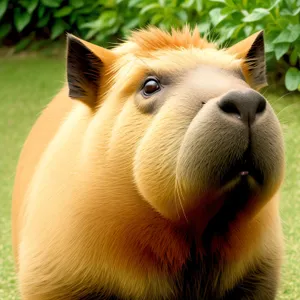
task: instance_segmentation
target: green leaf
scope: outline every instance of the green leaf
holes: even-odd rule
[[[62,1],[60,0],[41,0],[41,1],[45,6],[50,7],[56,8],[59,7]]]
[[[2,24],[0,27],[0,39],[5,37],[10,31],[12,27],[11,24],[7,23],[6,24]]]
[[[69,0],[71,6],[75,8],[79,8],[83,6],[84,4],[84,0]]]
[[[38,9],[38,18],[41,18],[43,16],[46,9],[46,7],[44,6],[40,6]]]
[[[186,22],[188,19],[188,13],[187,15],[186,11],[183,10],[181,11],[176,12],[176,16],[179,16],[177,17],[181,20],[179,21]]]
[[[297,40],[300,35],[300,24],[296,24],[298,25],[293,25],[295,26],[285,28],[273,42],[276,44],[277,43],[291,43]]]
[[[92,38],[98,33],[99,29],[97,28],[93,28],[89,30],[85,37],[85,39],[89,40],[90,39]]]
[[[268,10],[269,10],[269,11],[278,6],[279,3],[283,1],[281,0],[275,0],[277,1],[273,1],[275,2],[270,6]]]
[[[158,11],[162,9],[160,5],[157,3],[153,3],[144,7],[143,8],[140,12],[140,14],[150,13],[149,12],[149,11],[154,10]]]
[[[295,91],[300,83],[300,72],[297,68],[293,67],[290,67],[287,72],[285,76],[285,84],[286,88],[290,91]]]
[[[295,45],[295,48],[298,54],[299,61],[300,59],[300,43],[297,45]]]
[[[297,16],[300,12],[300,7],[296,8],[298,9],[293,10],[292,14],[293,16]]]
[[[252,34],[253,27],[250,25],[246,26],[245,25],[244,32],[246,36],[246,37],[250,36],[251,32]]]
[[[296,0],[285,0],[285,2],[290,9],[293,5],[295,1]]]
[[[288,27],[290,30],[291,31],[295,31],[299,32],[300,30],[300,24],[289,24]]]
[[[117,3],[117,1],[115,0],[98,0],[98,3],[104,7],[105,8],[111,9],[115,7],[116,7]]]
[[[209,0],[212,2],[216,2],[225,4],[227,2],[224,0]]]
[[[108,11],[104,11],[100,16],[99,21],[99,26],[103,28],[107,28],[107,29],[115,25],[117,21],[118,17],[117,11],[109,10]]]
[[[295,8],[297,9],[291,10],[285,8],[281,10],[280,11],[280,15],[283,16],[296,16],[298,15],[300,11],[300,7]]]
[[[220,38],[219,36],[218,41],[221,45],[222,44],[228,40],[232,39],[232,37],[234,33],[238,26],[235,25],[231,26],[230,27],[230,23],[228,26],[222,26],[222,28],[220,30]]]
[[[290,64],[293,66],[295,66],[297,62],[298,58],[298,53],[296,48],[295,47],[290,55]]]
[[[240,11],[245,17],[249,15],[249,12],[247,10],[243,9]]]
[[[202,23],[197,26],[199,31],[203,34],[208,32],[210,28],[210,24],[209,22],[205,22],[203,23]]]
[[[255,26],[255,30],[256,32],[259,31],[263,30],[265,28],[263,24],[261,23],[257,23]]]
[[[221,14],[224,15],[229,15],[229,14],[231,15],[237,11],[236,9],[233,9],[229,7],[225,7],[221,10]]]
[[[212,10],[209,13],[209,14],[211,18],[211,22],[212,22],[214,26],[216,26],[221,22],[228,16],[226,15],[222,15],[221,10],[221,8],[216,8]]]
[[[50,37],[52,40],[55,39],[63,33],[67,27],[66,25],[67,25],[63,20],[59,19],[57,19],[51,29],[51,35]]]
[[[28,13],[30,13],[31,14],[36,8],[38,4],[39,0],[22,0],[18,2],[23,6],[23,7],[27,9]]]
[[[226,5],[232,8],[236,8],[236,5],[233,0],[226,0],[225,3],[226,1]]]
[[[266,53],[270,53],[274,51],[275,45],[273,42],[276,37],[277,37],[279,33],[277,27],[274,31],[270,31],[266,34],[265,39],[265,51]]]
[[[21,11],[21,9],[17,7],[17,8],[14,9],[14,23],[18,32],[21,32],[28,24],[30,22],[31,16],[28,12],[24,11]]]
[[[281,10],[280,13],[281,16],[287,16],[285,15],[291,16],[293,13],[289,10],[285,8]]]
[[[40,28],[46,26],[50,19],[50,12],[47,13],[47,14],[40,19],[39,20],[37,24],[37,27]]]
[[[6,11],[8,3],[8,0],[1,0],[0,3],[0,20]]]
[[[289,18],[285,17],[283,18],[281,17],[277,19],[276,22],[277,24],[275,25],[279,27],[281,31],[288,26],[290,22]]]
[[[270,14],[270,13],[267,9],[261,8],[255,8],[249,15],[242,19],[243,22],[254,22],[262,19],[266,16]]]
[[[196,0],[186,0],[181,6],[184,8],[188,8],[192,7],[195,1]]]
[[[236,27],[235,29],[232,37],[235,39],[237,38],[241,30],[244,28],[245,24],[243,23],[237,26]]]
[[[77,27],[80,28],[86,23],[86,19],[82,16],[78,16],[75,21],[76,21]],[[68,25],[69,27],[70,23],[68,23]]]
[[[96,37],[96,41],[101,44],[103,44],[105,41],[107,37],[105,34],[101,33],[99,33]]]
[[[111,27],[106,31],[106,35],[109,36],[113,36],[111,35],[117,34],[115,33],[119,30],[119,26],[117,23],[115,26]]]
[[[102,20],[100,19],[99,19],[89,22],[86,23],[81,26],[81,28],[86,28],[95,29],[99,30],[102,26]]]
[[[266,53],[270,53],[274,51],[274,46],[273,42],[269,42],[265,41],[265,51]]]
[[[75,22],[78,17],[78,15],[76,11],[72,13],[69,20],[69,24],[71,24],[71,25]]]
[[[198,13],[202,11],[203,7],[203,0],[196,0],[196,10]]]
[[[129,8],[134,7],[142,1],[139,0],[130,0],[128,4],[128,6]]]
[[[88,7],[83,7],[78,10],[77,12],[81,14],[87,14],[87,15],[92,13],[94,10],[95,9],[91,6],[86,6]]]
[[[275,52],[275,56],[278,61],[289,49],[290,44],[288,43],[281,43],[279,44],[275,44],[275,49],[274,47]]]
[[[31,43],[29,47],[30,50],[33,51],[37,51],[41,49],[41,48],[45,46],[49,46],[49,45],[52,41],[48,39],[46,40],[40,40],[36,41],[36,40]]]
[[[150,19],[152,20],[150,21],[152,25],[156,25],[164,19],[164,15],[160,14],[157,14],[153,16],[154,17]]]
[[[35,10],[38,4],[39,0],[33,0],[29,2],[31,3],[30,4],[27,8],[28,12],[31,13]]]
[[[27,47],[30,43],[31,42],[31,38],[29,37],[21,39],[21,41],[16,45],[14,50],[16,51],[14,52],[19,52],[27,48]]]
[[[225,29],[226,33],[226,39],[224,40],[229,39],[230,39],[235,31],[237,27],[238,26],[234,26],[232,27],[228,27]]]
[[[133,18],[133,19],[126,23],[123,27],[123,28],[128,29],[132,29],[136,27],[137,25],[138,27],[139,22],[138,18]]]
[[[69,15],[70,15],[73,9],[71,6],[65,6],[60,9],[56,11],[55,10],[54,17],[57,18],[63,17]]]

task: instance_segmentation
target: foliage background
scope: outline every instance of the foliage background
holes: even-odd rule
[[[13,46],[16,52],[26,49],[38,50],[53,41],[64,37],[65,31],[70,32],[92,42],[106,46],[110,43],[125,37],[133,29],[143,27],[149,24],[155,25],[163,29],[170,29],[170,27],[179,27],[186,23],[197,26],[200,32],[207,35],[222,44],[229,45],[240,40],[261,29],[265,29],[268,68],[273,80],[283,83],[289,91],[300,90],[300,0],[0,0],[0,45]]]

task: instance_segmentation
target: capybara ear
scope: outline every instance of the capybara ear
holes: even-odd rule
[[[241,41],[226,50],[231,54],[235,54],[237,58],[240,58],[244,60],[242,67],[244,75],[247,81],[253,88],[258,89],[268,85],[267,83],[266,70],[265,52],[264,45],[264,31],[262,30]]]
[[[107,65],[111,64],[114,59],[114,54],[108,50],[80,39],[71,34],[67,34],[67,78],[69,90],[69,97],[82,100],[90,106],[95,106],[97,102],[97,98],[102,76],[104,76],[104,70]]]

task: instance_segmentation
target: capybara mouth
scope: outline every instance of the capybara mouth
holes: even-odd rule
[[[246,178],[242,178],[239,182],[235,187],[235,188],[228,191],[222,196],[224,201],[222,207],[217,213],[208,223],[204,231],[203,238],[203,242],[206,247],[210,247],[213,236],[224,236],[228,232],[229,224],[236,219],[238,214],[245,209],[249,201],[253,196],[253,192],[251,186]]]
[[[243,179],[247,179],[247,177],[251,177],[255,180],[258,185],[262,186],[264,183],[264,176],[259,167],[255,166],[254,162],[252,157],[250,147],[245,153],[245,154],[242,159],[240,159],[232,163],[229,168],[227,172],[221,178],[221,186],[225,185],[229,182],[237,178]]]
[[[239,161],[234,164],[230,169],[221,179],[221,185],[225,185],[229,182],[237,178],[238,177],[247,179],[246,178],[246,177],[251,176],[259,185],[263,185],[264,181],[264,177],[262,173],[258,168],[254,167],[253,163],[251,161],[247,160],[245,161]]]

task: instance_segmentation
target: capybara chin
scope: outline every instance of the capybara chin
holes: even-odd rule
[[[268,102],[258,91],[267,84],[266,75],[263,30],[228,48],[222,49],[200,37],[198,32],[187,27],[168,33],[152,27],[132,33],[129,39],[111,50],[102,48],[71,35],[67,36],[66,84],[41,114],[28,137],[21,154],[16,176],[13,198],[13,243],[20,294],[23,300],[113,299],[132,300],[226,300],[243,299],[268,300],[275,299],[279,284],[283,245],[282,229],[279,214],[279,190],[283,180],[285,166],[283,140],[280,124]]]

